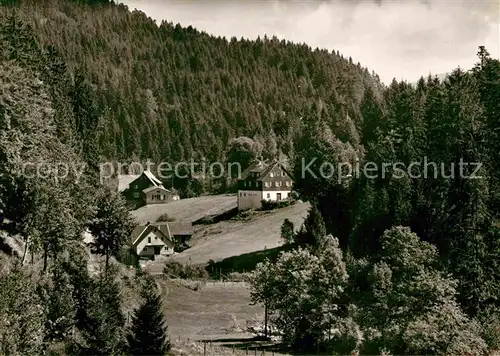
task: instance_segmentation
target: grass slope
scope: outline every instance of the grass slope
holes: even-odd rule
[[[248,337],[253,336],[245,331],[248,321],[263,322],[263,308],[259,305],[250,306],[250,291],[245,283],[231,283],[209,282],[196,291],[167,280],[160,282],[163,290],[165,314],[169,327],[169,332],[173,342],[179,338],[195,340],[214,339],[223,337]]]
[[[264,319],[264,308],[260,305],[250,305],[250,291],[246,283],[234,283],[208,282],[195,291],[183,286],[188,281],[178,282],[180,281],[159,280],[164,298],[164,309],[167,322],[169,326],[169,333],[173,346],[171,354],[176,356],[183,355],[188,356],[255,355],[287,355],[289,354],[276,351],[280,346],[271,341],[259,341],[254,339],[254,334],[248,331],[248,327],[261,327]],[[211,340],[204,351],[203,341]]]
[[[185,251],[172,257],[174,261],[185,262],[190,262],[194,264],[202,264],[206,263],[211,259],[215,261],[221,260],[229,257],[277,247],[282,244],[280,233],[282,222],[287,218],[292,221],[297,228],[299,228],[307,214],[309,207],[309,203],[297,203],[294,205],[280,209],[247,221],[226,221],[218,224],[221,232],[208,236],[207,238]]]
[[[142,224],[149,222],[154,222],[163,214],[167,214],[179,221],[189,221],[193,222],[206,216],[217,215],[233,209],[237,206],[237,199],[236,195],[216,195],[212,196],[208,196],[185,199],[183,199],[165,204],[148,205],[140,208],[131,213],[137,221]]]

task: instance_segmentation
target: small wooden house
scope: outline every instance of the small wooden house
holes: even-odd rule
[[[123,184],[119,185],[127,199],[135,202],[137,206],[140,206],[154,204],[164,204],[178,199],[178,197],[169,190],[165,188],[160,180],[149,170],[145,170],[141,175],[133,177],[133,179],[129,176],[124,176],[118,180],[126,180],[128,184],[125,190]]]

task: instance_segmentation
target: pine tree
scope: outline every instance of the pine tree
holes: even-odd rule
[[[93,252],[105,256],[106,260],[106,270],[109,264],[109,259],[112,255],[116,255],[120,249],[124,246],[134,227],[134,222],[128,211],[126,204],[118,194],[108,189],[103,189],[101,196],[98,199],[98,203],[96,216],[90,224],[89,228],[93,236],[95,236],[95,240],[92,245]]]
[[[165,355],[170,349],[171,345],[168,337],[167,330],[168,326],[166,325],[162,308],[162,303],[161,296],[158,292],[154,281],[151,276],[146,276],[146,281],[142,290],[143,303],[134,313],[131,330],[128,336],[129,353],[132,355]]]
[[[99,113],[96,104],[93,100],[90,87],[81,73],[77,73],[75,76],[75,82],[74,87],[70,94],[70,100],[75,116],[75,133],[80,140],[82,144],[83,155],[87,163],[94,169],[98,160],[97,153],[97,130],[99,122]]]
[[[308,246],[314,248],[319,247],[321,243],[326,235],[326,230],[324,222],[321,214],[316,205],[317,204],[313,204],[309,211],[308,215],[304,222],[303,228],[298,232],[296,239],[298,246]]]
[[[281,227],[281,237],[286,243],[291,244],[289,243],[294,243],[295,234],[294,233],[294,224],[289,219],[285,219]]]
[[[121,305],[122,301],[120,293],[120,287],[115,280],[116,276],[115,272],[112,268],[106,276],[100,276],[92,283],[86,307],[85,315],[86,323],[83,327],[83,335],[88,346],[78,351],[79,354],[94,355],[106,355],[120,353],[124,348],[125,339],[124,337],[125,317],[122,312]]]
[[[47,309],[46,332],[45,338],[48,342],[71,339],[73,328],[75,322],[75,302],[73,298],[73,287],[70,282],[70,276],[63,270],[61,265],[56,265],[53,270],[52,281],[52,285],[47,287],[48,297],[46,304]]]

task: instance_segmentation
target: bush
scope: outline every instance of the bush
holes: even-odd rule
[[[483,337],[487,344],[490,349],[495,350],[500,350],[500,309],[492,307],[488,307],[480,313],[479,317],[481,321],[482,327],[482,331]]]
[[[174,252],[179,253],[183,252],[184,251],[190,247],[185,244],[176,244],[174,247]]]
[[[174,217],[170,217],[167,213],[164,213],[157,218],[156,222],[172,222],[176,220]]]
[[[170,277],[185,279],[202,279],[204,280],[209,278],[208,273],[203,267],[195,266],[187,264],[182,264],[178,262],[171,261],[166,263],[163,272],[166,275]]]
[[[273,210],[277,208],[278,207],[278,203],[275,201],[273,201],[261,200],[261,206],[260,210],[265,211]]]
[[[278,209],[288,206],[294,203],[294,201],[290,200],[273,201],[261,200],[261,206],[260,210],[263,211],[267,211],[271,210]]]
[[[294,201],[290,200],[284,200],[279,202],[278,203],[277,207],[278,209],[283,208],[289,206],[295,203]]]

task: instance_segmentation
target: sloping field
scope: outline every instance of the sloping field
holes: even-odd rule
[[[164,310],[167,322],[170,339],[173,343],[172,355],[206,356],[239,355],[286,355],[269,349],[274,349],[273,342],[261,342],[253,340],[254,334],[249,331],[249,327],[263,327],[264,311],[262,305],[251,305],[250,291],[246,283],[192,282],[199,285],[198,290],[192,290],[185,286],[186,282],[163,280],[158,280],[162,290]],[[213,340],[205,348],[200,340]]]
[[[237,195],[215,195],[213,196],[208,196],[185,199],[175,201],[165,204],[157,204],[141,207],[131,213],[140,224],[144,224],[148,222],[155,222],[161,215],[165,213],[179,221],[188,221],[193,222],[207,216],[222,214],[237,207]]]
[[[280,233],[282,223],[287,218],[292,221],[297,229],[301,226],[309,208],[309,203],[297,203],[294,205],[280,209],[247,221],[230,221],[222,222],[220,232],[212,235],[183,252],[172,256],[173,260],[184,263],[189,262],[193,264],[203,264],[207,262],[211,259],[215,261],[229,257],[243,254],[277,247],[282,244]]]
[[[259,305],[250,306],[250,291],[245,283],[230,283],[208,282],[196,291],[169,281],[160,281],[163,291],[164,299],[165,315],[169,325],[169,332],[173,340],[178,338],[203,339],[212,339],[230,336],[248,337],[252,335],[245,331],[248,322],[253,321],[263,322],[263,308]]]

